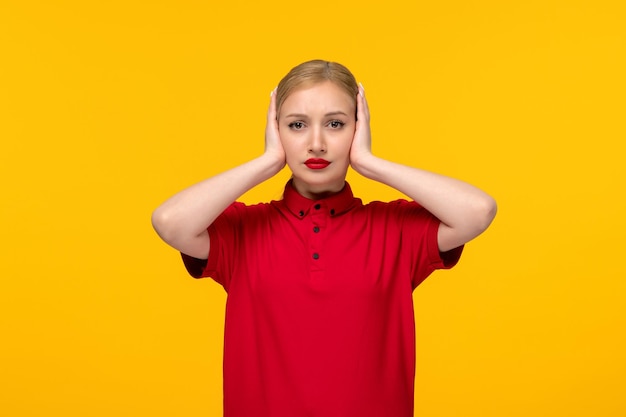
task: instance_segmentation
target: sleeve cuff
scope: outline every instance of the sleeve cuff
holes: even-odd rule
[[[208,262],[208,259],[201,259],[190,256],[181,252],[181,256],[185,267],[188,273],[194,278],[202,278]]]
[[[428,250],[430,263],[434,269],[449,269],[455,266],[458,262],[464,249],[464,244],[458,247],[445,252],[440,252],[438,245],[438,230],[441,223],[440,221],[436,219],[430,223],[428,233],[430,237],[428,240]]]
[[[217,270],[217,266],[220,249],[220,242],[215,228],[212,224],[208,229],[210,241],[210,248],[208,256],[208,259],[201,259],[190,256],[181,252],[181,256],[185,267],[187,271],[192,277],[197,278],[211,277],[222,285],[223,283]]]

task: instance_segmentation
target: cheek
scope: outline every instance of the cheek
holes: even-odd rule
[[[351,131],[347,131],[342,135],[341,140],[341,145],[343,149],[348,153],[350,149],[353,141],[354,135],[354,130],[349,130]]]
[[[279,127],[279,132],[278,130],[280,142],[283,146],[283,147],[287,146],[289,142],[290,132],[288,128]]]
[[[295,139],[291,134],[287,133],[287,134],[280,134],[280,140],[287,159],[288,160],[297,155],[299,151],[297,144],[298,143]]]

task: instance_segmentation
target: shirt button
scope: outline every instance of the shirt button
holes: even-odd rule
[[[330,212],[331,215],[334,215],[335,214],[335,210],[333,209],[331,209]]]
[[[317,253],[313,253],[312,257],[316,260],[319,259],[319,254]]]
[[[318,226],[315,226],[313,229],[314,232],[317,233],[321,230],[320,229]]]
[[[299,211],[299,216],[304,216],[304,211],[300,210],[302,211]]]
[[[317,210],[319,210],[321,207],[321,205],[319,204],[317,204],[313,207]]]

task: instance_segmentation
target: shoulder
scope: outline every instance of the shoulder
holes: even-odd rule
[[[398,215],[422,212],[426,211],[421,205],[413,201],[409,201],[404,199],[397,199],[389,202],[373,201],[363,205],[363,209],[374,213],[385,213]]]
[[[387,202],[373,201],[363,206],[363,209],[372,224],[380,223],[384,223],[386,227],[396,227],[402,230],[418,230],[427,229],[432,224],[438,224],[439,222],[436,217],[418,203],[413,201],[409,201],[404,199],[400,199]]]
[[[214,222],[214,225],[227,225],[234,226],[240,224],[244,224],[248,225],[270,217],[270,214],[273,210],[270,203],[259,203],[250,205],[242,202],[237,201],[230,204],[218,217]]]
[[[222,214],[233,215],[253,215],[259,213],[267,212],[271,208],[272,203],[265,203],[247,204],[243,202],[237,201],[232,203],[226,208]]]

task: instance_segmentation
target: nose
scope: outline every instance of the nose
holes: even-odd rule
[[[326,153],[326,144],[325,140],[324,135],[320,128],[310,130],[312,131],[309,140],[308,152],[313,154],[320,153]]]

